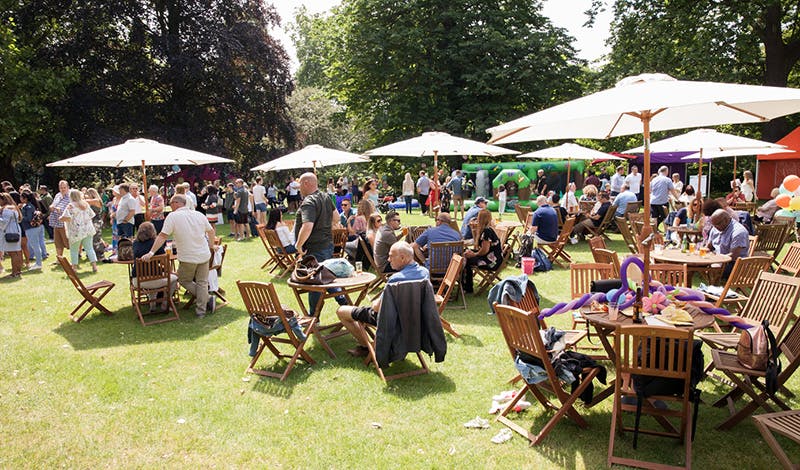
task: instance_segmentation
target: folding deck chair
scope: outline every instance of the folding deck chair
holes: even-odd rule
[[[112,312],[102,305],[102,300],[110,291],[115,285],[113,282],[105,280],[98,281],[89,285],[84,285],[73,268],[70,263],[66,258],[58,256],[57,260],[77,291],[80,293],[83,299],[69,314],[70,318],[75,322],[79,322],[84,319],[89,312],[94,308],[107,315],[112,315]],[[88,303],[86,310],[82,313],[78,314],[79,310]]]

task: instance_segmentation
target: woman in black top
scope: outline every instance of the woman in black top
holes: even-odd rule
[[[465,252],[466,264],[463,274],[463,280],[462,284],[465,292],[470,293],[473,291],[473,277],[472,268],[477,267],[481,269],[496,270],[502,262],[503,257],[502,252],[502,245],[497,235],[492,227],[493,224],[491,212],[486,209],[482,209],[478,214],[477,219],[477,226],[479,235],[478,240],[478,250],[468,250]]]
[[[135,258],[138,259],[151,251],[154,242],[157,235],[155,227],[151,222],[143,222],[140,226],[133,244],[133,253]],[[164,285],[164,279],[155,280],[142,282],[141,287],[155,289]],[[170,296],[172,296],[177,288],[177,275],[171,272],[170,277]],[[135,268],[135,263],[131,271],[131,284],[136,284],[137,280]],[[165,253],[164,244],[153,254],[162,255]],[[151,298],[150,310],[155,312],[155,298]],[[161,311],[166,311],[168,307],[167,303],[163,302],[161,306]]]

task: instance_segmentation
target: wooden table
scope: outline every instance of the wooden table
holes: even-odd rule
[[[588,308],[583,308],[581,312],[586,321],[593,326],[602,345],[608,355],[610,361],[616,364],[616,355],[614,347],[609,338],[614,332],[618,326],[626,326],[634,324],[632,318],[629,316],[632,311],[630,308],[620,312],[616,320],[611,320],[606,312],[593,312]],[[712,326],[715,320],[713,316],[704,313],[699,309],[688,304],[685,308],[692,317],[694,324],[691,326],[679,326],[665,325],[677,328],[691,330],[707,328]],[[588,406],[592,407],[614,393],[614,381],[611,379],[611,385],[596,395]],[[647,324],[646,316],[642,324]]]
[[[683,264],[687,266],[687,285],[691,287],[694,272],[705,272],[714,264],[718,264],[723,265],[731,261],[731,257],[728,255],[718,254],[710,252],[704,256],[694,253],[682,253],[680,249],[674,248],[665,249],[660,253],[651,250],[651,258],[657,262],[668,263]]]
[[[321,295],[312,315],[319,319],[325,300],[342,295],[346,297],[350,305],[359,305],[367,295],[370,284],[376,279],[377,275],[367,272],[363,272],[355,276],[346,278],[336,278],[333,283],[322,285],[313,285],[294,282],[290,279],[286,284],[292,289],[303,314],[310,315],[301,294],[313,292],[317,292]],[[328,344],[327,340],[347,334],[341,322],[338,322],[322,326],[318,322],[314,329],[313,334],[333,359],[337,357]],[[351,299],[350,294],[359,293],[355,304]],[[322,333],[331,329],[333,331],[326,335]],[[335,292],[329,292],[330,289],[340,289]]]
[[[669,230],[679,233],[681,237],[681,241],[688,236],[693,236],[693,239],[696,243],[698,235],[702,235],[702,230],[694,226],[680,225],[676,227],[669,227]]]

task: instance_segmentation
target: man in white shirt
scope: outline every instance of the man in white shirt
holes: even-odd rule
[[[162,229],[154,241],[151,251],[141,258],[148,262],[153,255],[167,240],[170,235],[176,248],[179,263],[178,274],[178,283],[196,297],[196,313],[198,317],[204,317],[207,311],[214,312],[215,304],[215,296],[209,296],[208,287],[209,261],[214,249],[214,231],[207,219],[202,213],[190,209],[186,206],[187,200],[186,196],[178,194],[171,197],[170,204],[172,211],[166,218]]]
[[[186,206],[191,210],[196,210],[197,206],[197,198],[195,194],[191,190],[191,186],[188,182],[184,182],[183,185],[185,189],[186,201]]]
[[[614,197],[619,194],[622,190],[621,188],[623,183],[625,182],[625,174],[624,176],[625,168],[622,164],[616,168],[616,172],[610,179],[610,196]]]
[[[642,174],[638,172],[638,167],[635,165],[631,165],[631,173],[625,177],[625,183],[627,183],[630,190],[632,192],[637,196],[637,200],[643,200],[643,193],[641,189]]]
[[[117,210],[115,216],[117,224],[118,233],[120,237],[128,238],[132,238],[134,234],[135,209],[138,204],[130,194],[130,186],[126,184],[119,185],[120,200],[117,206]]]
[[[259,224],[266,224],[267,200],[266,193],[266,189],[262,184],[262,177],[258,176],[255,181],[256,183],[252,189],[252,193],[256,218]]]

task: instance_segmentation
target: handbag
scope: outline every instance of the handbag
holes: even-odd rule
[[[121,238],[118,243],[117,250],[117,261],[134,261],[133,244],[132,240],[128,238]]]
[[[336,278],[334,273],[324,266],[319,264],[313,255],[307,255],[296,262],[291,277],[292,282],[303,284],[316,285],[325,285],[333,282]]]
[[[10,222],[5,229],[6,231],[4,235],[5,242],[10,243],[15,243],[20,241],[21,235],[21,231],[18,223],[15,217],[11,219],[17,227],[17,232],[7,232],[10,226]]]

